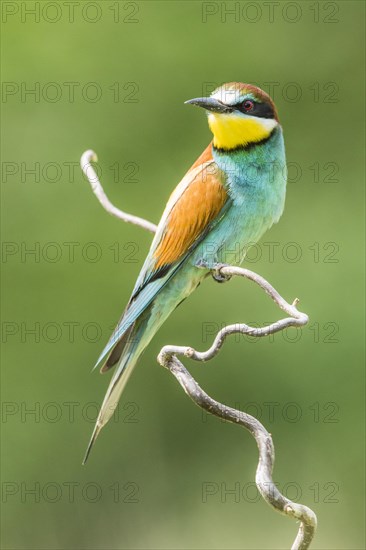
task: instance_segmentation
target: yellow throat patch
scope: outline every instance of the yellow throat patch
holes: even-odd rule
[[[208,117],[208,124],[214,136],[213,143],[216,148],[228,150],[234,149],[240,146],[246,146],[252,143],[260,142],[268,137],[276,125],[276,121],[269,119],[263,119],[263,122],[250,117],[246,118],[230,114],[222,114],[210,113]]]

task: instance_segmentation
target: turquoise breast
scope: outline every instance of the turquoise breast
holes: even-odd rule
[[[231,204],[221,221],[202,242],[196,250],[192,259],[194,263],[203,262],[209,267],[217,263],[240,264],[245,256],[246,251],[250,245],[256,243],[267,229],[279,220],[284,208],[286,188],[286,166],[284,142],[281,128],[277,127],[271,136],[265,143],[254,145],[249,148],[226,152],[213,149],[213,155],[224,184],[227,189]]]

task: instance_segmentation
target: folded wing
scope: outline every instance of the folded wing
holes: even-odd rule
[[[149,305],[195,248],[212,228],[223,217],[228,205],[228,197],[218,168],[212,158],[210,145],[187,173],[170,197],[159,224],[149,252],[137,280],[129,302],[123,315],[110,339],[98,360],[97,365],[104,362],[103,373],[117,362],[123,350],[121,342],[136,320]]]

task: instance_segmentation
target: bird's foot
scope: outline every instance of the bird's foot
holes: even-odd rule
[[[230,280],[232,276],[223,274],[221,270],[224,267],[228,267],[228,264],[220,263],[222,264],[218,264],[213,268],[212,275],[213,279],[218,283],[222,283],[226,282]]]
[[[196,263],[196,267],[203,269],[206,269],[210,271],[213,278],[216,282],[222,283],[227,281],[231,279],[231,275],[225,275],[220,271],[224,267],[229,267],[229,264],[222,263],[218,263],[206,261],[201,259]]]

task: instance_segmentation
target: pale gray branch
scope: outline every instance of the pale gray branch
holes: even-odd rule
[[[127,213],[119,209],[112,204],[105,193],[97,175],[96,172],[91,164],[92,161],[97,163],[97,154],[92,150],[88,150],[83,153],[80,163],[82,170],[88,180],[95,195],[105,210],[110,214],[126,222],[137,225],[153,233],[156,233],[157,226],[151,222],[139,217]]]
[[[261,328],[252,327],[243,323],[226,326],[218,332],[211,347],[204,352],[200,352],[190,347],[168,345],[163,347],[158,356],[158,362],[173,374],[189,397],[199,406],[211,414],[242,426],[248,430],[255,439],[259,450],[259,460],[256,473],[256,484],[264,500],[277,511],[301,522],[295,541],[292,546],[292,550],[306,550],[310,545],[315,533],[317,522],[316,514],[309,508],[301,504],[293,502],[281,494],[273,481],[272,477],[275,455],[273,442],[271,436],[261,423],[251,415],[224,405],[215,400],[202,390],[196,381],[177,357],[181,355],[201,362],[208,361],[218,354],[228,335],[239,333],[246,334],[256,337],[264,337],[284,329],[290,326],[302,326],[308,322],[308,316],[297,309],[297,298],[291,305],[261,276],[247,269],[233,266],[220,266],[212,272],[214,277],[223,280],[228,280],[233,276],[238,276],[246,278],[254,282],[263,289],[288,316],[276,322]],[[155,234],[156,225],[141,218],[125,213],[114,206],[109,200],[105,193],[97,175],[90,162],[98,160],[94,151],[88,150],[81,156],[81,168],[89,181],[93,191],[106,211],[122,220],[142,227]]]
[[[218,270],[221,276],[230,277],[234,275],[244,277],[253,281],[266,291],[279,307],[291,316],[261,328],[257,328],[244,324],[228,325],[218,332],[211,347],[204,352],[200,352],[190,347],[178,346],[164,346],[158,355],[158,362],[173,374],[189,397],[200,407],[210,413],[233,423],[241,425],[247,429],[255,439],[259,450],[259,460],[256,473],[256,484],[264,500],[278,511],[301,522],[292,550],[304,550],[308,548],[315,533],[317,522],[316,514],[309,508],[303,505],[293,502],[281,494],[273,481],[272,476],[275,455],[273,442],[271,436],[261,423],[253,416],[218,402],[205,393],[177,357],[179,355],[203,362],[211,359],[218,354],[227,336],[237,333],[246,334],[255,337],[264,337],[284,329],[289,326],[302,326],[308,322],[308,316],[296,309],[297,300],[291,305],[285,301],[275,289],[262,277],[253,272],[243,268],[231,266],[224,266]]]

